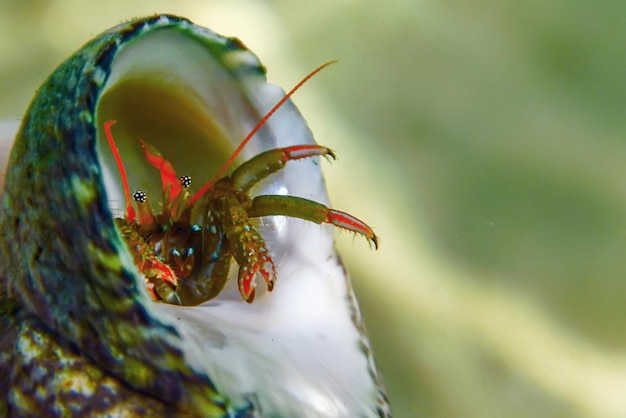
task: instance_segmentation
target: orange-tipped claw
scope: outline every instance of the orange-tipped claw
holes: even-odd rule
[[[272,260],[269,256],[263,257],[261,262],[265,262],[264,266],[259,270],[264,279],[268,290],[270,292],[273,290],[276,277],[276,272],[274,264]]]
[[[255,276],[258,271],[259,267],[258,265],[249,269],[247,266],[241,266],[239,270],[239,275],[238,280],[239,290],[242,297],[247,303],[253,303],[255,296],[255,289],[256,285]]]
[[[240,267],[238,280],[239,290],[242,297],[247,303],[252,303],[255,297],[256,279],[257,273],[261,274],[267,286],[269,292],[273,291],[276,275],[275,267],[272,259],[268,256],[263,256],[259,262],[246,265]]]
[[[176,276],[170,267],[165,263],[161,261],[155,257],[149,257],[142,266],[142,270],[145,276],[161,280],[170,283],[174,286],[178,286],[178,281]]]
[[[334,161],[336,157],[332,150],[326,147],[318,145],[298,145],[296,146],[292,146],[280,149],[284,155],[282,159],[284,162],[301,159],[308,158],[316,156],[323,156],[332,158]]]
[[[347,213],[332,209],[329,209],[327,216],[327,222],[338,227],[363,235],[373,243],[376,249],[378,249],[378,238],[369,226],[355,217]]]

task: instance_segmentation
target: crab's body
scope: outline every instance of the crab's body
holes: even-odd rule
[[[329,148],[313,145],[304,145],[273,149],[256,156],[237,167],[231,175],[212,181],[192,198],[188,190],[192,181],[188,175],[178,178],[171,163],[163,158],[156,149],[142,141],[147,160],[161,173],[163,196],[160,215],[154,215],[144,192],[138,191],[133,194],[138,209],[139,217],[131,204],[127,204],[125,218],[117,218],[116,222],[140,272],[145,276],[147,285],[154,299],[181,305],[196,305],[214,298],[221,292],[226,283],[232,258],[239,264],[238,287],[242,298],[249,303],[254,302],[257,274],[262,276],[269,292],[273,290],[276,274],[276,267],[263,236],[250,219],[257,217],[276,215],[287,215],[318,223],[329,223],[363,235],[377,245],[377,238],[371,228],[355,217],[310,200],[290,196],[266,195],[251,197],[248,191],[260,181],[282,168],[289,161],[319,156],[335,156]],[[113,120],[105,123],[105,131],[121,173],[125,196],[131,196],[124,168],[111,132]]]

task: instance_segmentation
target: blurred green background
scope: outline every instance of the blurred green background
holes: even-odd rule
[[[183,15],[222,34],[240,37],[267,64],[269,80],[288,89],[315,66],[337,57],[341,61],[311,81],[295,98],[319,142],[336,150],[340,161],[324,168],[333,205],[356,215],[370,223],[382,238],[380,251],[372,252],[362,240],[338,233],[338,246],[352,275],[396,417],[626,417],[626,333],[622,331],[626,304],[626,218],[626,83],[622,82],[626,71],[626,2],[564,0],[519,2],[487,0],[469,2],[449,0],[344,1],[140,1],[0,0],[0,119],[20,119],[40,82],[64,59],[94,35],[126,19],[164,11]]]

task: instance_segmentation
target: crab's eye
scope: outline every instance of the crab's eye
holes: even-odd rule
[[[141,191],[137,191],[133,194],[133,198],[136,202],[141,203],[145,203],[147,196],[145,192]]]
[[[187,175],[184,175],[180,177],[180,182],[182,187],[184,188],[188,188],[191,184],[191,177]]]

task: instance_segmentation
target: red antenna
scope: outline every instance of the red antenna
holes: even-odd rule
[[[208,181],[204,186],[199,189],[193,197],[187,201],[187,205],[190,206],[194,204],[197,200],[210,190],[217,181],[222,178],[225,173],[240,153],[245,146],[275,112],[304,84],[316,74],[328,66],[337,62],[337,60],[333,60],[318,67],[306,76],[287,93],[257,124],[244,139],[232,154],[225,164],[221,167],[211,180]]]
[[[127,174],[117,147],[115,143],[110,128],[117,122],[114,120],[109,120],[104,123],[105,134],[114,157],[120,175],[126,203],[126,214],[125,218],[130,222],[134,222],[136,218],[136,214],[131,202],[131,197]]]

